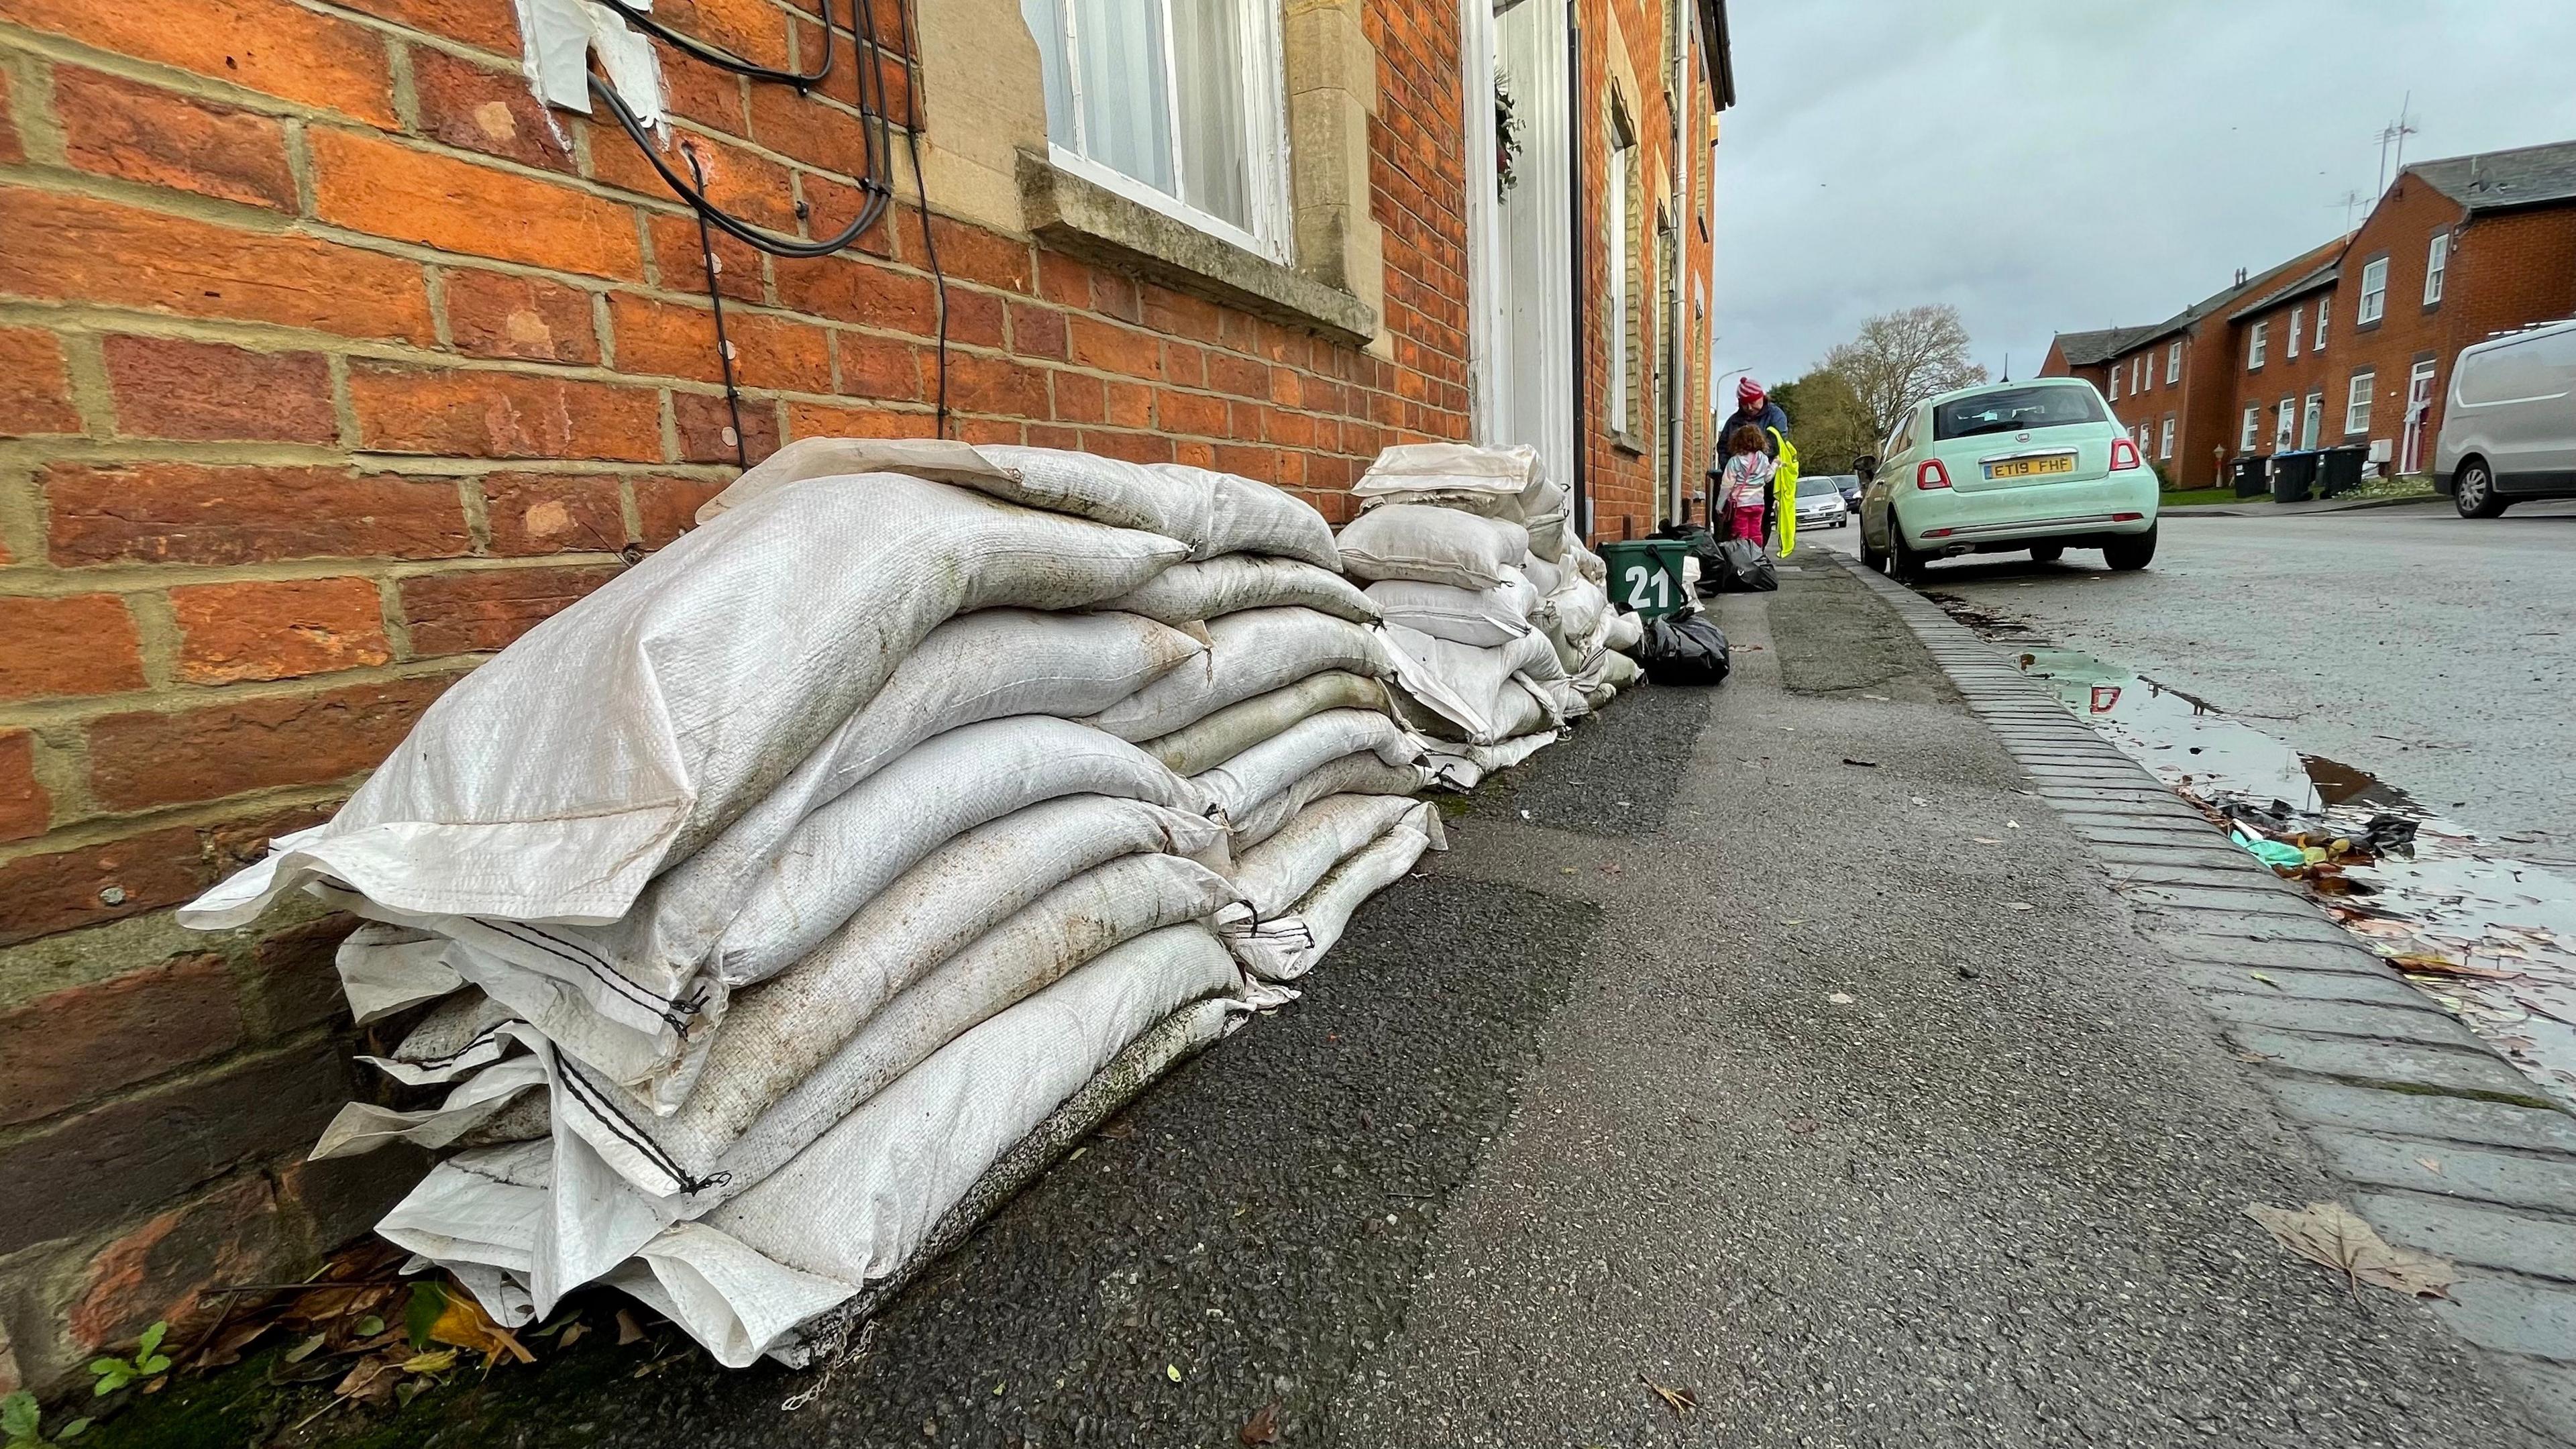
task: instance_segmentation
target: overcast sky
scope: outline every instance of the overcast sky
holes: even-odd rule
[[[2412,160],[2576,138],[2576,0],[1730,0],[1738,105],[1724,116],[1718,155],[1714,369],[1750,368],[1767,383],[1797,376],[1870,314],[1931,301],[1958,305],[1986,365],[2033,371],[2055,331],[2155,322],[2229,283],[2236,268],[2270,267],[2343,231],[2346,192],[2375,193],[2382,131],[2412,86]]]

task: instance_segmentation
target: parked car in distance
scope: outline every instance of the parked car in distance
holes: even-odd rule
[[[1819,527],[1840,528],[1849,522],[1849,511],[1836,478],[1830,475],[1802,476],[1796,483],[1796,523],[1799,528]]]
[[[2534,327],[2463,348],[2452,368],[2450,390],[2434,452],[2435,483],[2464,518],[2494,518],[2515,502],[2576,495],[2576,318]]]
[[[2100,548],[2113,570],[2140,570],[2152,560],[2157,540],[2158,479],[2094,386],[2080,379],[2054,378],[2017,383],[1988,384],[1942,393],[1908,410],[1885,443],[1882,458],[1864,459],[1860,549],[1864,562],[1911,583],[1931,559],[1969,553],[2027,550],[2037,561],[2055,561],[2067,548]]]
[[[1845,504],[1846,513],[1857,517],[1862,489],[1861,482],[1857,474],[1826,475],[1835,485]]]

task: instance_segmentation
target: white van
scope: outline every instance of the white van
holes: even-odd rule
[[[2534,327],[2466,347],[2457,358],[2434,459],[2436,487],[2449,494],[2462,517],[2493,518],[2517,501],[2576,496],[2576,318]]]

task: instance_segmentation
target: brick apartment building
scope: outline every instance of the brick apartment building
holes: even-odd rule
[[[1076,35],[1057,0],[663,0],[660,23],[775,73],[839,61],[812,86],[718,68],[563,0],[525,8],[608,31],[601,62],[627,105],[668,107],[659,157],[731,218],[785,238],[820,239],[886,205],[844,251],[776,256],[702,225],[605,109],[541,102],[583,100],[582,68],[526,67],[514,0],[245,0],[178,10],[112,0],[0,0],[0,1183],[0,1388],[56,1382],[155,1318],[202,1316],[213,1286],[290,1275],[373,1221],[403,1169],[300,1158],[356,1077],[330,959],[347,920],[304,914],[223,938],[181,932],[168,909],[336,805],[459,673],[685,528],[697,504],[789,437],[948,434],[1210,465],[1284,485],[1344,519],[1349,482],[1384,444],[1428,437],[1531,442],[1578,488],[1595,536],[1644,530],[1705,464],[1710,146],[1732,92],[1722,0],[1208,0],[1124,8],[1135,24],[1174,27],[1173,46]]]
[[[2042,374],[2083,376],[2097,383],[2174,487],[2216,486],[2236,456],[2350,444],[2366,445],[2373,460],[2400,474],[2429,468],[2450,366],[2461,348],[2500,332],[2576,314],[2576,141],[2425,162],[2406,167],[2353,234],[2232,286],[2163,324],[2058,335]]]

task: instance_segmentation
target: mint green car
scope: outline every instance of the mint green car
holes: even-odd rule
[[[2096,388],[2077,378],[1973,386],[1936,396],[1911,408],[1887,440],[1882,458],[1862,460],[1861,553],[1864,563],[1912,583],[1931,559],[1971,553],[2026,551],[2041,563],[2058,559],[2067,548],[2100,548],[2113,570],[2141,570],[2151,561],[2156,546],[2159,481]]]

